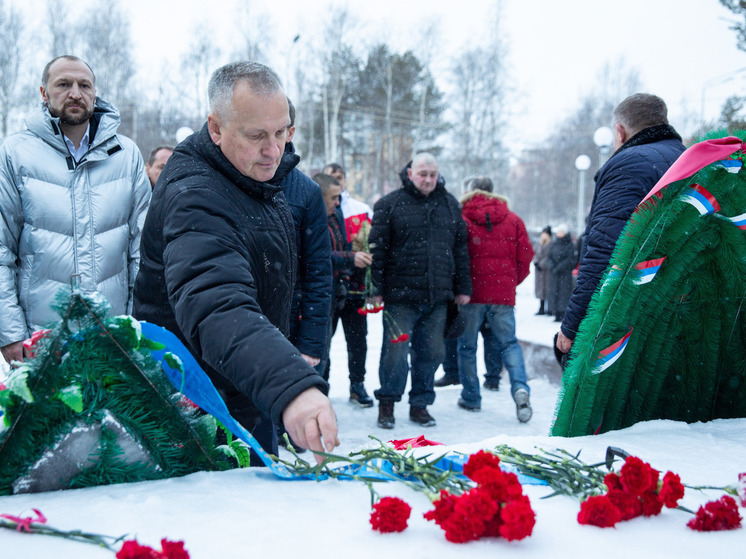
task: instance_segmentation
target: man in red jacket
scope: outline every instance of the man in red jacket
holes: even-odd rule
[[[469,186],[471,191],[462,197],[462,214],[468,229],[468,243],[473,291],[470,303],[461,307],[466,316],[466,328],[458,344],[459,369],[462,391],[458,404],[463,409],[477,411],[481,409],[481,398],[476,366],[477,335],[481,324],[487,322],[502,349],[502,360],[509,373],[512,393],[519,421],[526,423],[532,416],[523,355],[515,334],[515,320],[514,311],[516,287],[529,275],[530,265],[534,253],[523,222],[517,215],[508,210],[507,199],[494,193],[492,181],[484,176],[472,180]]]

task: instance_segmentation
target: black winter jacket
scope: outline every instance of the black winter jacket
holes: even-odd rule
[[[596,290],[611,258],[613,250],[623,228],[638,204],[685,149],[678,134],[670,125],[658,125],[643,130],[624,143],[595,175],[595,190],[592,205],[583,239],[577,280],[560,330],[569,338],[574,339],[580,324],[584,317],[593,294]]]
[[[182,339],[199,360],[218,388],[233,399],[237,391],[249,399],[240,402],[243,416],[265,414],[278,424],[283,410],[301,392],[313,386],[327,392],[328,386],[286,338],[291,296],[295,280],[295,262],[296,256],[292,218],[276,175],[270,183],[259,183],[241,174],[225,157],[211,139],[206,126],[176,147],[158,182],[146,221],[142,239],[140,268],[135,285],[134,316],[170,329]],[[291,153],[283,156],[287,170],[295,166],[299,158]]]
[[[314,357],[321,357],[325,348],[332,292],[330,251],[331,252],[327,227],[326,209],[320,188],[315,182],[295,167],[282,180],[281,185],[285,187],[284,194],[294,219],[296,247],[298,254],[298,272],[291,305],[291,340],[301,353]],[[290,142],[285,149],[287,153],[295,153],[294,146]],[[283,173],[284,165],[278,172]]]
[[[379,200],[375,205],[369,240],[373,259],[372,270],[373,284],[386,303],[427,304],[447,303],[457,294],[471,295],[472,291],[467,241],[467,231],[457,200],[445,190],[445,180],[440,176],[435,190],[428,196],[421,194],[408,177],[407,172],[411,165],[411,161],[401,172],[402,187]]]

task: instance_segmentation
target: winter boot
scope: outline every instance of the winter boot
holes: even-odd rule
[[[411,406],[409,416],[411,421],[420,425],[424,427],[431,427],[436,425],[435,419],[430,415],[425,407]]]
[[[378,427],[385,429],[393,429],[395,424],[394,411],[394,402],[388,402],[380,401],[379,406]]]
[[[373,406],[373,400],[367,393],[364,384],[361,382],[354,382],[350,384],[350,401],[364,408],[368,408]]]
[[[513,396],[516,406],[517,417],[520,422],[525,423],[531,419],[532,415],[532,410],[528,391],[522,388],[515,391]]]
[[[444,376],[434,381],[433,385],[437,388],[449,386],[454,385],[460,385],[460,379],[456,378],[449,377],[448,375],[444,375]]]
[[[540,306],[539,310],[534,314],[539,315],[543,315],[545,314],[545,310],[544,305],[545,301],[544,300],[540,300]]]

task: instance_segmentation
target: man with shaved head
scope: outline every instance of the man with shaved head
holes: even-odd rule
[[[372,281],[377,293],[376,299],[385,303],[388,320],[384,320],[384,335],[379,370],[380,388],[374,392],[379,402],[378,427],[389,429],[394,428],[394,404],[402,399],[409,370],[408,357],[411,361],[410,420],[422,426],[434,426],[435,421],[426,408],[434,402],[434,375],[444,358],[444,335],[448,303],[468,304],[472,292],[466,226],[456,199],[446,191],[444,178],[439,174],[437,160],[430,153],[419,153],[400,173],[402,187],[376,202],[369,239],[372,256]]]

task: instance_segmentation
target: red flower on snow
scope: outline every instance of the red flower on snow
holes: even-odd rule
[[[395,497],[384,497],[373,505],[373,511],[370,517],[370,522],[374,530],[384,533],[396,532],[400,532],[407,528],[407,522],[411,512],[411,508],[407,503],[400,499]]]
[[[740,528],[742,517],[740,516],[736,502],[732,497],[725,495],[718,500],[709,502],[699,508],[695,517],[688,522],[687,526],[698,531],[719,531]]]
[[[500,513],[502,522],[499,528],[499,534],[504,538],[509,541],[522,539],[531,535],[535,522],[535,514],[530,505],[530,502],[527,496],[522,496],[507,503]]]
[[[684,495],[685,489],[678,475],[669,471],[664,476],[661,488],[659,492],[659,497],[663,503],[668,508],[675,508],[678,506],[678,502]]]
[[[639,498],[620,489],[610,489],[607,494],[608,498],[619,511],[621,516],[621,520],[624,521],[643,515],[643,509],[642,504]]]
[[[128,540],[123,543],[121,548],[116,555],[116,559],[160,559],[161,554],[149,546],[140,545],[136,540]]]
[[[126,540],[116,555],[116,559],[189,559],[189,554],[184,548],[183,542],[173,542],[162,538],[161,543],[162,550],[158,551],[148,546],[141,545],[135,540]]]
[[[615,526],[615,524],[622,520],[621,514],[619,510],[612,502],[607,495],[601,495],[597,496],[592,496],[582,503],[577,518],[580,524],[597,526],[602,528]]]
[[[659,472],[637,457],[629,456],[626,460],[620,471],[620,481],[624,490],[635,495],[640,495],[652,489],[656,489]]]
[[[470,456],[463,469],[464,475],[476,482],[480,483],[480,479],[476,479],[480,476],[479,472],[484,469],[490,469],[500,471],[500,458],[495,454],[482,450]]]

